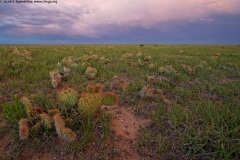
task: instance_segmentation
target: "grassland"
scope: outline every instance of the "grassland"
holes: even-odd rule
[[[114,91],[119,97],[120,101],[119,106],[130,107],[135,111],[135,116],[151,120],[149,125],[142,129],[137,140],[134,144],[140,156],[145,159],[240,159],[240,45],[234,45],[35,45],[13,46],[0,46],[0,102],[1,108],[0,137],[0,144],[9,143],[7,148],[0,147],[3,158],[9,158],[18,159],[29,153],[26,151],[30,148],[39,152],[50,148],[57,152],[64,152],[63,157],[68,154],[86,156],[90,159],[98,159],[117,158],[118,156],[111,140],[113,136],[109,125],[111,118],[103,112],[96,119],[92,127],[80,124],[80,129],[85,134],[80,134],[78,142],[65,146],[57,147],[59,143],[56,135],[48,133],[48,137],[42,135],[22,142],[18,137],[17,124],[13,125],[7,123],[3,118],[2,106],[13,101],[17,97],[28,96],[34,105],[46,108],[55,108],[59,105],[56,99],[57,92],[64,86],[73,87],[80,93],[84,91],[88,83],[101,83],[106,91]],[[58,89],[53,89],[48,73],[55,68],[61,69],[65,65],[61,60],[71,55],[73,60],[78,65],[71,68],[72,72]],[[86,67],[95,67],[99,71],[94,80],[88,80],[85,74]],[[15,54],[17,49],[20,54]],[[99,130],[100,123],[102,127]],[[95,147],[92,147],[94,141]],[[94,153],[98,153],[97,157]]]

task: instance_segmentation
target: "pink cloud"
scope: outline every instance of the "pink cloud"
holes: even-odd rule
[[[88,1],[89,7],[96,6],[95,14],[91,14],[86,17],[89,21],[94,22],[96,24],[109,23],[109,24],[137,26],[147,27],[151,27],[157,23],[172,20],[194,20],[198,19],[202,17],[207,17],[213,13],[239,13],[240,1],[236,0],[220,0],[216,1],[208,0],[186,0],[182,1],[170,0],[130,0],[132,1],[126,0],[116,1],[102,0],[102,3],[98,3],[101,1],[92,1]]]
[[[25,5],[24,9],[17,7],[13,7],[10,9],[17,11],[17,14],[12,14],[6,13],[3,20],[0,24],[5,25],[14,25],[16,28],[8,32],[19,32],[25,34],[64,34],[69,36],[82,35],[82,36],[95,37],[109,33],[102,26],[110,25],[115,26],[118,28],[128,29],[133,27],[148,28],[166,28],[166,22],[179,20],[182,21],[194,21],[202,19],[209,20],[213,14],[240,14],[240,0],[184,0],[180,1],[172,0],[94,0],[82,1],[74,0],[62,1],[58,0],[58,4],[33,4]]]

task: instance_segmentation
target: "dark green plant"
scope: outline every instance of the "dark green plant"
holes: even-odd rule
[[[105,92],[102,100],[102,104],[109,106],[112,106],[118,103],[119,99],[118,101],[118,98],[115,93],[111,92],[106,92],[106,94]]]

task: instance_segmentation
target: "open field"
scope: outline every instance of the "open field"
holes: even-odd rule
[[[6,45],[0,47],[0,155],[0,159],[200,159],[240,159],[240,45],[234,45],[34,45],[14,46]],[[28,97],[32,103],[34,107],[41,107],[44,111],[63,107],[57,98],[59,92],[65,87],[74,88],[80,94],[86,91],[87,84],[101,83],[105,92],[113,92],[119,97],[119,103],[113,107],[101,106],[92,118],[83,118],[77,109],[77,104],[71,109],[61,110],[61,115],[74,121],[71,129],[76,133],[76,140],[72,142],[67,142],[58,137],[54,129],[50,130],[41,129],[39,133],[33,134],[25,140],[19,139],[18,115],[27,116],[16,108],[23,105],[19,100],[23,97]],[[64,66],[70,68],[70,73],[56,89],[52,87],[49,72],[55,69],[62,71]],[[95,77],[89,79],[85,72],[89,66],[98,69]],[[10,118],[6,117],[8,110]],[[16,115],[15,119],[11,118]]]

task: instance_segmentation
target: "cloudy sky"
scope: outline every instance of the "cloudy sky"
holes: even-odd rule
[[[240,0],[83,0],[57,0],[57,3],[3,3],[4,0],[0,0],[0,44],[62,44],[67,43],[71,44],[76,43],[149,43],[174,44],[240,44]]]

